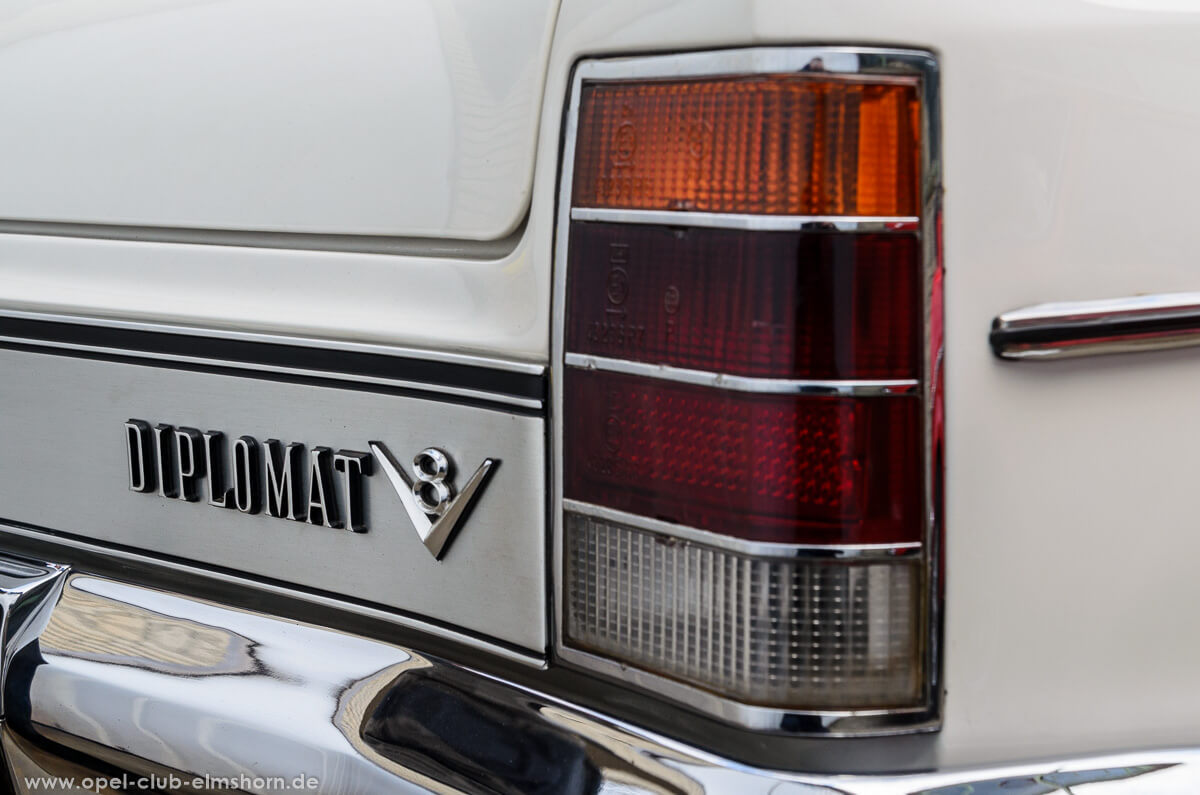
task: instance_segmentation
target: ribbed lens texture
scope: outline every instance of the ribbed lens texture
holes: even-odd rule
[[[848,398],[744,393],[618,374],[569,368],[564,375],[564,465],[565,497],[653,518],[751,540],[799,544],[899,543],[921,541],[921,474],[914,452],[919,449],[919,402],[916,397]]]
[[[867,84],[794,74],[590,84],[583,87],[574,179],[573,206],[766,214],[915,216],[918,208],[918,98],[915,84]]]
[[[920,317],[919,242],[915,235],[899,233],[872,234],[761,232],[576,222],[571,225],[566,333],[567,351],[738,375],[806,379],[897,379],[919,377]]]
[[[866,564],[796,559],[757,559],[567,512],[566,517],[567,633],[572,644],[690,683],[742,702],[794,709],[877,708],[912,706],[920,697],[921,668],[919,566],[898,562]]]

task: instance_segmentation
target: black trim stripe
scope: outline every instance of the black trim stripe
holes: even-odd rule
[[[473,403],[500,403],[512,409],[505,397],[546,404],[547,380],[544,375],[512,372],[491,367],[432,361],[386,354],[205,336],[180,332],[138,330],[87,324],[0,317],[0,338],[0,346],[52,354],[122,361],[181,369],[214,371],[242,376],[304,382],[338,381],[330,385],[378,391],[379,386],[361,378],[406,382],[396,391],[458,402],[455,396],[438,394],[439,386],[467,390],[481,394],[466,401]],[[253,369],[264,366],[305,371],[296,375]],[[186,357],[205,360],[209,363],[181,363],[169,357]],[[96,349],[125,352],[126,356]],[[48,344],[67,347],[44,347]]]

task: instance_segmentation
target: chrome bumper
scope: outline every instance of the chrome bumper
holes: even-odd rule
[[[1200,790],[1200,750],[1177,750],[980,770],[882,776],[812,776],[746,767],[639,729],[579,706],[412,649],[325,628],[46,565],[0,557],[0,604],[3,608],[2,746],[16,792],[137,790],[362,793],[387,792],[620,793],[956,793],[996,791],[1026,793],[1113,791]]]

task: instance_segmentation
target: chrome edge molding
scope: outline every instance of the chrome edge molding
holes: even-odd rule
[[[751,215],[728,213],[632,210],[604,208],[572,208],[571,221],[612,222],[687,227],[700,227],[755,231],[835,231],[858,232],[918,232],[919,221],[917,217],[791,216],[777,215]]]
[[[942,372],[940,222],[941,209],[940,112],[938,65],[932,54],[918,50],[837,46],[829,47],[764,47],[706,51],[673,55],[620,57],[579,61],[570,82],[563,132],[554,252],[552,355],[551,361],[552,541],[555,654],[568,663],[630,683],[747,729],[796,735],[869,736],[935,731],[941,724],[941,681],[942,609],[937,561],[942,547],[942,444],[933,404],[942,400],[940,381]],[[570,647],[564,644],[563,541],[562,393],[563,371],[568,366],[587,366],[604,357],[565,358],[564,317],[569,227],[573,216],[570,204],[581,87],[584,81],[798,71],[806,69],[851,77],[919,84],[922,101],[921,171],[922,215],[918,225],[922,243],[926,304],[924,386],[898,385],[900,389],[920,390],[925,400],[925,498],[928,520],[925,537],[923,570],[929,598],[927,609],[926,680],[922,707],[895,711],[839,712],[822,711],[800,712],[750,706],[730,701],[677,681]],[[616,220],[591,214],[596,210],[582,211],[589,220]],[[704,383],[714,381],[713,374],[703,373]],[[664,368],[648,364],[659,376]]]
[[[999,358],[1017,360],[1047,360],[1092,355],[1158,350],[1200,345],[1200,292],[1159,294],[1073,302],[1045,303],[1004,313],[994,319],[989,339],[993,351]]]
[[[741,392],[781,394],[864,396],[913,394],[920,387],[917,379],[871,380],[796,380],[740,376],[583,354],[566,353],[564,359],[566,366],[620,373]]]
[[[0,523],[0,547],[6,534],[37,540],[49,540],[61,545],[142,566],[155,566],[206,580],[234,584],[256,591],[280,596],[382,621],[439,638],[536,669],[544,670],[547,666],[546,660],[541,656],[494,643],[483,638],[409,616],[340,599],[221,571],[110,546],[47,533],[7,523]],[[6,554],[0,551],[0,559]]]
[[[1151,790],[1194,791],[1200,786],[1200,748],[1151,750],[944,771],[844,775],[784,772],[740,763],[629,724],[575,703],[408,647],[89,574],[1,557],[0,568],[19,567],[36,579],[49,570],[55,587],[36,594],[34,616],[18,645],[28,652],[5,658],[3,696],[12,706],[0,729],[6,765],[20,787],[24,778],[129,774],[131,779],[177,775],[185,784],[205,775],[215,779],[322,777],[308,790],[338,795],[355,792],[526,791],[534,774],[539,791],[613,791],[713,793],[736,792],[824,795],[1021,790],[1034,781],[1046,791],[1129,793]],[[180,745],[180,727],[221,727]],[[527,751],[516,761],[506,752],[515,743]],[[439,722],[428,722],[429,705],[442,708]],[[234,787],[272,792],[287,786]],[[9,583],[0,579],[0,593],[10,594]]]
[[[621,511],[576,500],[563,498],[563,510],[711,547],[734,551],[746,555],[765,558],[820,558],[891,559],[918,554],[923,546],[920,542],[893,544],[810,545],[751,541],[723,535],[700,529],[631,514]]]
[[[513,252],[524,236],[528,218],[527,211],[517,227],[508,235],[492,240],[395,236],[309,232],[261,231],[192,227],[151,226],[0,218],[0,234],[63,237],[135,242],[279,249],[467,259],[482,261],[499,259]]]

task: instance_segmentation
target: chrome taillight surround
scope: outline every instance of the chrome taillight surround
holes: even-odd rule
[[[937,62],[932,55],[923,51],[848,47],[771,47],[581,61],[574,71],[565,121],[555,243],[553,352],[552,357],[552,497],[555,655],[561,662],[609,676],[720,719],[752,730],[795,734],[852,735],[890,734],[934,730],[940,722],[942,490],[942,265],[940,257],[941,169]],[[924,290],[924,331],[922,372],[919,384],[863,381],[785,382],[723,377],[725,388],[819,394],[893,394],[919,389],[923,399],[925,529],[920,545],[807,546],[743,541],[696,529],[564,500],[563,429],[564,374],[567,367],[592,367],[637,374],[651,374],[661,367],[566,353],[564,328],[570,224],[572,220],[633,222],[748,229],[836,230],[849,233],[877,230],[896,223],[919,224]],[[589,515],[598,526],[614,521],[639,531],[697,544],[712,557],[729,548],[772,565],[818,567],[822,559],[856,559],[868,570],[872,560],[906,558],[918,572],[924,663],[918,705],[901,708],[794,710],[745,703],[688,683],[685,676],[673,678],[568,645],[566,620],[569,598],[563,588],[571,552],[565,540],[564,509]],[[571,208],[575,146],[582,86],[584,82],[799,72],[917,79],[921,101],[920,178],[920,220],[909,218],[780,216]],[[704,383],[709,374],[680,369],[669,376],[684,383]]]

